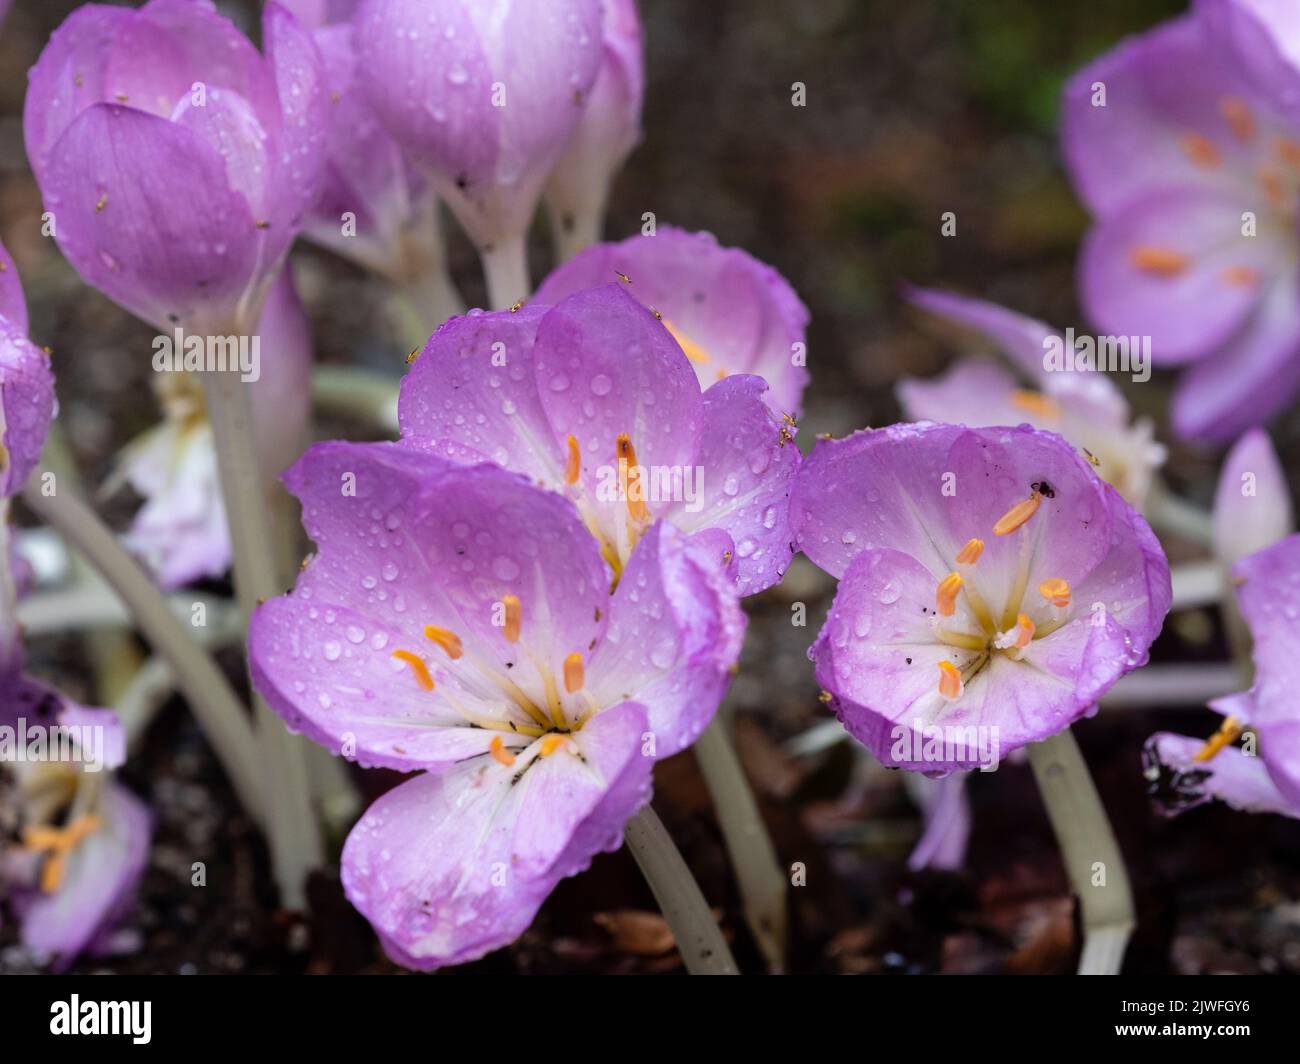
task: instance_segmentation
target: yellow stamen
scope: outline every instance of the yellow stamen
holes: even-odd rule
[[[942,616],[952,616],[955,611],[957,597],[965,581],[959,572],[951,572],[939,582],[936,592],[936,612]]]
[[[507,641],[514,643],[520,639],[522,624],[522,605],[520,600],[516,595],[509,594],[502,597],[502,602],[505,613],[503,634]]]
[[[637,460],[636,453],[629,434],[621,432],[616,439],[616,452],[619,462],[624,464],[621,471],[626,478],[627,492],[627,506],[629,514],[635,522],[643,522],[649,519],[649,512],[644,500],[644,494],[640,470]]]
[[[705,364],[711,361],[710,355],[692,339],[666,319],[661,318],[662,323],[679,345],[690,362]]]
[[[1011,401],[1013,405],[1033,415],[1051,419],[1058,419],[1061,414],[1061,409],[1058,403],[1039,392],[1025,389],[1018,389],[1012,392]]]
[[[411,669],[420,687],[426,691],[432,690],[435,686],[426,664],[422,658],[412,652],[400,649],[393,652],[392,656],[406,663]]]
[[[1016,648],[1021,649],[1029,645],[1033,638],[1035,630],[1035,626],[1032,620],[1024,613],[1020,613],[1017,618],[1017,635],[1014,644]]]
[[[1041,501],[1041,494],[1035,489],[1029,498],[1018,503],[1009,510],[997,521],[993,527],[994,534],[1000,536],[1008,535],[1016,531],[1032,518],[1039,508]]]
[[[550,733],[542,738],[540,746],[540,756],[544,758],[550,756],[568,744],[567,736],[555,733]]]
[[[971,538],[963,547],[956,557],[957,563],[964,565],[973,565],[978,561],[982,554],[984,547],[984,541],[977,538]]]
[[[1041,595],[1055,606],[1064,609],[1070,605],[1071,595],[1071,589],[1069,583],[1061,578],[1050,578],[1041,582],[1038,589]]]
[[[502,737],[501,735],[497,735],[492,738],[489,748],[489,751],[494,760],[506,767],[513,765],[516,759],[515,755],[509,751],[505,749]]]
[[[1189,262],[1188,256],[1173,249],[1150,245],[1136,245],[1131,250],[1130,259],[1134,267],[1143,272],[1163,277],[1172,277],[1184,272]]]
[[[938,687],[939,692],[946,700],[954,701],[961,697],[964,687],[960,671],[951,662],[945,660],[937,663],[941,674]]]
[[[1221,156],[1217,148],[1211,140],[1202,134],[1193,132],[1185,135],[1180,142],[1184,152],[1192,162],[1199,166],[1206,167],[1215,167],[1221,162]]]
[[[1236,287],[1246,287],[1253,286],[1258,280],[1258,271],[1250,266],[1238,265],[1225,268],[1222,273],[1222,278],[1226,284]]]
[[[1255,133],[1255,122],[1251,111],[1247,104],[1238,97],[1227,96],[1220,103],[1220,112],[1226,120],[1239,140],[1246,142],[1252,139]]]
[[[580,474],[581,454],[579,444],[575,436],[570,434],[567,438],[568,455],[565,473],[565,483],[571,485],[577,483]]]
[[[1209,761],[1222,750],[1236,741],[1241,735],[1243,731],[1243,725],[1234,717],[1230,716],[1225,718],[1220,728],[1193,757],[1193,761],[1202,762]]]
[[[77,818],[65,827],[32,827],[24,832],[23,845],[26,849],[49,854],[41,870],[41,890],[46,893],[54,893],[62,883],[67,857],[78,844],[103,825],[101,818],[94,814],[87,814]]]
[[[581,689],[585,682],[585,673],[582,655],[578,652],[573,652],[566,657],[563,664],[563,673],[566,692],[573,693]]]
[[[443,649],[451,660],[457,660],[463,655],[463,647],[460,637],[455,633],[447,629],[427,624],[424,628],[424,635]]]

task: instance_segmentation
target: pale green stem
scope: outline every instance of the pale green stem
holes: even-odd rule
[[[1080,900],[1084,941],[1078,974],[1118,974],[1127,942],[1136,922],[1134,902],[1124,861],[1113,831],[1090,774],[1070,729],[1027,747],[1028,756],[1071,883]]]
[[[526,249],[526,234],[522,233],[515,236],[502,238],[488,250],[480,249],[480,256],[486,280],[490,309],[497,310],[506,309],[529,298],[531,291]]]
[[[1179,536],[1189,542],[1203,546],[1211,546],[1213,538],[1212,520],[1209,513],[1174,495],[1161,478],[1155,477],[1143,508],[1144,515],[1155,530]]]
[[[1106,709],[1114,708],[1173,707],[1181,705],[1200,709],[1209,700],[1242,690],[1247,685],[1239,668],[1229,664],[1180,663],[1167,665],[1150,665],[1122,677],[1101,697],[1101,706]]]
[[[358,417],[395,434],[398,430],[397,406],[399,383],[398,378],[381,372],[349,366],[320,366],[313,369],[312,382],[314,402],[319,410]]]
[[[629,820],[625,829],[625,841],[642,872],[672,932],[686,967],[691,974],[739,975],[738,967],[698,885],[663,825],[649,804]]]
[[[257,745],[243,706],[208,654],[189,636],[149,577],[123,549],[95,513],[66,487],[56,485],[53,495],[43,494],[39,470],[24,489],[24,499],[35,515],[57,531],[90,562],[126,605],[153,649],[171,664],[180,687],[245,808],[257,819],[264,819],[265,806]]]
[[[212,429],[230,535],[236,594],[246,621],[258,604],[281,593],[263,476],[255,451],[255,436],[249,392],[237,374],[217,371],[202,374],[207,412]],[[267,788],[267,826],[273,865],[283,904],[291,909],[304,907],[306,876],[323,862],[319,827],[313,812],[305,759],[305,741],[288,733],[283,722],[255,691],[253,700]]]
[[[96,697],[104,704],[114,704],[128,686],[141,663],[138,650],[128,633],[116,630],[87,632],[86,647],[95,680]],[[84,488],[61,421],[56,420],[51,424],[42,452],[42,465],[45,470],[54,473],[57,482],[80,497],[84,496]],[[87,577],[84,562],[74,554],[69,562],[74,581],[80,585]]]
[[[1219,603],[1228,589],[1222,566],[1216,561],[1209,560],[1176,564],[1171,567],[1172,599],[1171,609],[1191,609]]]
[[[738,882],[747,922],[771,970],[778,973],[785,970],[788,928],[787,911],[788,881],[778,861],[777,855],[738,757],[727,735],[723,721],[716,715],[692,748],[711,796],[730,860]]]

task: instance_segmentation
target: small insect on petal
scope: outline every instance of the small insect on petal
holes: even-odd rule
[[[509,751],[505,749],[502,737],[496,734],[491,740],[489,749],[490,753],[494,760],[506,767],[513,765],[516,759],[515,755]]]
[[[938,663],[938,667],[941,673],[938,688],[940,695],[949,701],[954,701],[960,698],[963,692],[963,683],[960,671],[953,663],[945,660]]]

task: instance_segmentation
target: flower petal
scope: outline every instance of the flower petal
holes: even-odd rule
[[[539,325],[549,308],[530,304],[516,312],[475,313],[449,320],[433,335],[401,383],[398,412],[402,436],[416,445],[460,462],[493,461],[555,490],[564,487],[565,454],[546,415],[536,380],[534,346]]]
[[[645,706],[658,757],[670,756],[694,742],[712,717],[728,685],[738,657],[746,622],[730,579],[714,554],[662,521],[655,523],[633,552],[610,605],[609,625],[587,668],[587,686],[598,706],[631,698]]]
[[[371,921],[392,958],[412,968],[426,969],[469,961],[513,941],[525,930],[557,882],[586,868],[594,855],[621,845],[623,824],[649,799],[651,759],[641,754],[645,712],[633,702],[601,712],[569,740],[585,759],[581,762],[569,748],[529,762],[526,771],[485,758],[401,784],[373,804],[350,834],[342,856],[343,884],[349,900]]]
[[[8,497],[19,492],[38,463],[48,429],[57,407],[54,388],[54,379],[46,354],[20,334],[5,331],[6,320],[0,317],[0,497]]]
[[[1210,359],[1189,369],[1176,383],[1170,411],[1175,430],[1182,437],[1222,443],[1231,441],[1247,428],[1268,421],[1294,401],[1300,390],[1300,277],[1292,269],[1276,280],[1245,327]]]
[[[720,374],[758,374],[772,387],[767,400],[776,412],[798,415],[809,373],[795,358],[797,346],[804,343],[809,314],[789,284],[776,271],[739,249],[721,247],[712,234],[687,232],[661,225],[652,236],[634,236],[620,243],[595,245],[555,270],[538,289],[537,300],[555,303],[567,295],[614,281],[619,273],[632,280],[626,291],[645,305],[656,309],[679,335],[690,341],[693,367],[703,389],[713,384]]]
[[[490,676],[508,676],[538,704],[547,703],[538,667],[562,676],[565,657],[594,645],[604,632],[609,577],[594,542],[567,501],[495,466],[461,467],[399,444],[317,444],[286,474],[286,484],[304,503],[304,523],[319,552],[299,577],[292,596],[264,604],[254,615],[249,644],[255,680],[274,708],[292,724],[335,750],[350,740],[360,760],[409,767],[448,760],[446,742],[459,752],[463,737],[418,736],[411,727],[465,725],[448,699],[460,693],[484,701],[502,699]],[[396,649],[428,658],[437,688],[423,692],[393,654]],[[463,643],[464,658],[449,661],[423,634],[428,624],[454,632]],[[518,645],[505,638],[501,605],[509,594],[518,597],[522,613]]]
[[[157,328],[169,331],[177,323],[191,333],[220,335],[230,332],[235,306],[254,271],[255,222],[243,196],[229,189],[223,159],[193,131],[160,118],[117,105],[97,104],[80,113],[56,144],[48,160],[42,184],[47,207],[56,213],[59,245],[84,279]]]
[[[1286,475],[1265,431],[1256,427],[1242,435],[1229,452],[1221,469],[1213,507],[1213,539],[1215,556],[1225,567],[1230,567],[1243,558],[1277,542],[1295,530],[1295,522]]]
[[[1207,32],[1201,19],[1191,16],[1169,20],[1147,33],[1131,37],[1075,74],[1066,85],[1062,107],[1061,141],[1069,172],[1082,199],[1094,213],[1103,216],[1158,189],[1194,186],[1227,188],[1249,172],[1250,146],[1237,136],[1224,112],[1224,100],[1238,100],[1257,108],[1256,95]],[[1215,165],[1204,162],[1207,152],[1188,151],[1188,136],[1200,137],[1222,161]]]
[[[26,304],[19,276],[12,259],[2,243],[0,243],[0,332],[7,331],[25,335],[28,329],[28,320]]]
[[[1272,231],[1262,224],[1257,235],[1243,236],[1241,196],[1211,190],[1166,186],[1134,200],[1101,220],[1085,238],[1080,257],[1081,299],[1089,318],[1104,335],[1151,337],[1151,356],[1156,365],[1175,365],[1206,358],[1245,324],[1287,260],[1291,231]],[[1142,254],[1170,255],[1168,266],[1156,268],[1143,263]]]
[[[663,517],[688,533],[716,527],[725,531],[734,543],[739,593],[744,597],[779,583],[793,555],[788,502],[791,485],[801,457],[792,433],[764,401],[769,385],[760,377],[740,374],[720,381],[703,394],[703,431],[698,461],[697,499],[680,501],[663,513]]]

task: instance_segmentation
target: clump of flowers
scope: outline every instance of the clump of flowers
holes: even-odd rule
[[[493,464],[462,466],[407,445],[333,443],[312,447],[287,477],[318,550],[290,595],[263,604],[252,618],[250,649],[256,685],[291,727],[359,763],[420,773],[374,803],[350,835],[343,854],[343,881],[351,902],[371,921],[394,959],[424,969],[473,959],[518,937],[558,880],[584,869],[596,853],[620,845],[623,825],[649,798],[652,761],[688,746],[711,719],[737,659],[744,622],[730,583],[714,558],[663,520],[650,525],[632,552],[612,596],[611,571],[571,502]]]

